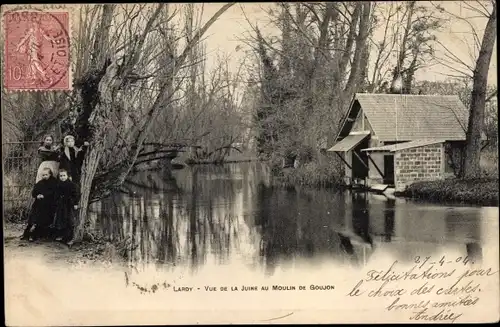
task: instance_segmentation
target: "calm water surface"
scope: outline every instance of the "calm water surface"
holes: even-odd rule
[[[450,250],[480,260],[486,243],[498,239],[498,208],[488,208],[440,205],[386,198],[380,195],[331,190],[274,188],[270,185],[268,168],[262,163],[240,163],[221,166],[203,165],[174,171],[171,175],[168,171],[139,172],[130,178],[122,191],[91,206],[91,217],[98,230],[115,240],[127,240],[135,246],[128,253],[129,261],[188,267],[195,269],[204,265],[217,265],[238,262],[271,273],[279,266],[295,262],[334,261],[351,265],[363,265],[380,255],[408,263],[417,255],[429,255],[444,250]]]

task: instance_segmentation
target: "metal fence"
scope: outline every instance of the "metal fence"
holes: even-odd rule
[[[35,182],[39,160],[37,153],[40,142],[7,142],[2,144],[3,182],[3,200],[4,216],[15,215],[23,215],[27,213],[32,203],[31,192]]]

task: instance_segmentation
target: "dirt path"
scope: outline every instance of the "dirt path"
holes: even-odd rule
[[[101,312],[103,307],[108,308],[110,303],[120,303],[121,294],[111,299],[116,293],[129,291],[126,286],[123,270],[114,268],[121,268],[117,261],[108,260],[105,242],[75,244],[72,248],[58,242],[39,241],[35,242],[24,241],[20,239],[24,225],[12,223],[4,223],[4,275],[5,297],[5,320],[7,326],[47,326],[85,324],[92,325],[99,324],[98,321],[106,321],[106,314],[102,314],[100,318],[96,318],[95,312]],[[90,323],[88,319],[96,319]]]
[[[23,226],[16,224],[4,224],[4,251],[6,260],[10,258],[15,258],[24,257],[28,259],[33,258],[43,258],[50,262],[68,259],[72,257],[68,247],[60,243],[52,242],[30,242],[21,240],[20,237],[23,231]]]
[[[40,241],[32,242],[21,240],[20,237],[23,231],[24,225],[15,223],[4,223],[3,229],[4,233],[4,257],[6,264],[9,260],[20,259],[26,260],[33,259],[39,259],[48,263],[92,264],[103,263],[110,261],[106,257],[106,250],[107,244],[103,243],[89,244],[90,243],[81,244],[77,244],[70,248],[66,245],[62,243],[53,241]]]

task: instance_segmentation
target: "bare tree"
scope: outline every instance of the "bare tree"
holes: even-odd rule
[[[371,91],[381,91],[382,83],[392,84],[401,76],[403,83],[403,93],[411,93],[415,73],[422,67],[429,67],[434,53],[433,47],[437,39],[435,34],[443,25],[446,20],[426,4],[415,1],[396,3],[377,3],[375,16],[376,27],[382,29],[383,35],[381,40],[375,40],[372,35],[371,43],[375,49],[374,64],[370,67],[371,73],[369,83]],[[389,77],[390,81],[385,80]]]
[[[466,136],[466,146],[464,156],[463,170],[462,177],[469,178],[474,178],[479,176],[481,172],[480,167],[481,135],[483,129],[485,113],[486,94],[488,75],[493,48],[496,40],[496,23],[497,19],[496,14],[496,0],[492,1],[493,8],[488,18],[483,37],[480,50],[476,62],[473,78],[473,84],[469,115],[469,121]]]
[[[463,14],[459,15],[436,4],[435,7],[441,11],[444,12],[454,19],[466,24],[469,28],[468,36],[472,37],[472,46],[469,42],[465,42],[469,51],[471,64],[441,43],[443,54],[436,59],[442,64],[455,72],[455,76],[463,78],[469,78],[472,82],[472,87],[470,95],[469,110],[469,119],[466,131],[466,144],[463,155],[460,176],[466,178],[474,178],[480,176],[481,172],[480,165],[480,160],[482,133],[484,131],[486,103],[498,93],[495,88],[488,96],[488,75],[493,51],[496,40],[496,0],[489,1],[475,1],[474,4],[461,2],[459,6],[472,15]],[[472,22],[474,17],[487,21],[485,26],[484,33],[481,40],[480,34],[477,28]]]
[[[89,201],[104,196],[123,183],[143,150],[143,145],[150,133],[155,120],[161,112],[170,108],[170,104],[177,101],[180,87],[179,74],[184,72],[186,61],[193,48],[197,45],[207,30],[233,3],[224,5],[202,26],[197,29],[179,52],[169,54],[162,63],[161,80],[153,78],[161,72],[156,65],[165,48],[159,40],[167,34],[170,40],[177,39],[175,30],[164,26],[177,15],[177,10],[165,16],[167,4],[105,5],[99,7],[98,14],[88,11],[82,13],[90,18],[81,20],[93,25],[82,26],[83,30],[89,29],[95,32],[85,34],[84,44],[92,44],[92,56],[82,56],[88,61],[81,64],[82,76],[76,81],[73,104],[71,110],[78,113],[78,118],[72,127],[76,132],[78,139],[90,141],[91,145],[83,164],[81,180],[81,197],[78,223],[75,230],[75,237],[78,241],[83,237],[88,205]],[[127,130],[118,128],[120,124],[127,126]]]
[[[381,84],[385,79],[388,72],[387,65],[390,61],[391,56],[397,44],[400,25],[397,22],[398,13],[400,12],[402,7],[396,3],[393,2],[385,4],[379,5],[374,8],[375,12],[375,26],[379,26],[378,21],[383,22],[383,39],[377,42],[371,36],[370,41],[374,45],[375,51],[374,62],[373,67],[369,68],[373,71],[369,80],[370,90],[372,91],[376,91],[380,88]]]
[[[253,35],[248,42],[258,56],[260,71],[252,77],[258,81],[261,93],[255,116],[257,139],[257,144],[262,154],[288,158],[300,157],[301,162],[311,161],[318,153],[320,147],[325,147],[328,136],[334,135],[343,114],[354,93],[362,89],[367,71],[369,55],[368,39],[372,32],[373,20],[373,4],[369,2],[358,2],[354,3],[317,3],[277,4],[268,12],[268,16],[281,33],[277,35],[264,35],[258,27],[252,25]]]

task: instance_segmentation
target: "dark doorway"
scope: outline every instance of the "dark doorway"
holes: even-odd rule
[[[368,138],[364,140],[352,150],[352,177],[355,179],[361,179],[363,180],[368,177],[368,160],[367,153],[360,149],[368,148],[369,142]]]
[[[394,156],[392,155],[384,155],[384,184],[393,185],[394,185]]]

